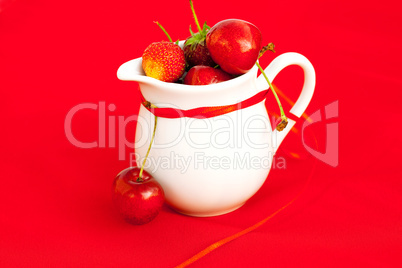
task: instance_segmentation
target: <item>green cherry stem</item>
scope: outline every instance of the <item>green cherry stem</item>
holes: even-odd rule
[[[156,23],[159,27],[165,34],[170,42],[173,42],[170,36],[162,25],[157,21],[153,22]]]
[[[284,112],[283,108],[279,99],[276,93],[265,72],[257,60],[256,64],[259,69],[268,83],[269,86],[278,104],[280,110],[282,122],[277,126],[277,130],[280,131],[284,129],[286,127],[287,123],[287,118]]]
[[[154,122],[154,126],[152,135],[148,149],[142,164],[141,167],[137,181],[142,181],[142,176],[145,164],[151,149],[153,141],[155,136],[157,123],[157,116],[153,116],[155,117]],[[156,108],[157,107],[151,104],[150,104],[152,108]]]
[[[195,22],[199,32],[203,31],[202,30],[199,24],[194,8],[192,1],[193,0],[190,0],[190,5],[193,15]]]

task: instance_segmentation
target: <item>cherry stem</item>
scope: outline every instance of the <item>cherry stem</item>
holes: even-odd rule
[[[190,5],[193,15],[195,22],[199,32],[203,31],[202,30],[199,24],[194,8],[192,1],[193,0],[190,0]]]
[[[273,43],[269,43],[269,44],[263,47],[260,51],[260,53],[258,57],[259,58],[268,50],[269,50],[274,53],[276,52],[274,48],[275,47]]]
[[[152,135],[150,143],[146,154],[142,164],[141,167],[139,174],[139,178],[137,180],[141,181],[142,180],[142,176],[145,164],[151,149],[153,141],[155,136],[157,123],[157,116],[155,116],[154,126]],[[157,107],[151,104],[151,107],[153,108]]]
[[[170,36],[162,25],[157,21],[153,23],[156,23],[159,27],[165,34],[170,42],[173,42]]]
[[[280,110],[281,116],[282,121],[285,123],[285,128],[287,123],[287,118],[283,110],[283,108],[279,99],[274,89],[274,88],[270,82],[265,72],[257,60],[256,64],[259,69],[268,83],[269,87],[273,93],[274,96],[278,104]]]

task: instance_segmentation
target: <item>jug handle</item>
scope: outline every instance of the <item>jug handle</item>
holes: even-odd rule
[[[298,53],[293,52],[289,52],[280,55],[273,60],[265,69],[264,71],[271,83],[280,71],[286,67],[291,65],[295,65],[299,66],[303,69],[304,73],[304,83],[300,94],[297,100],[289,112],[298,118],[303,114],[310,102],[312,98],[314,92],[316,81],[316,76],[314,68],[310,61],[304,56]],[[273,140],[277,143],[273,145],[276,151],[277,150],[285,137],[296,123],[296,121],[288,118],[288,125],[284,130],[279,132],[275,129],[273,132]],[[257,88],[262,89],[266,89],[268,84],[262,74],[257,79]]]

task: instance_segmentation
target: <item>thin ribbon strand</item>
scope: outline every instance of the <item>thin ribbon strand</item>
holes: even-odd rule
[[[312,178],[316,168],[318,160],[315,157],[312,169],[307,178],[305,185],[295,197],[283,206],[271,214],[267,217],[253,225],[245,229],[230,236],[220,240],[212,244],[177,266],[174,268],[182,268],[187,266],[191,264],[200,259],[214,250],[242,236],[253,231],[268,221],[295,202],[304,192],[309,184]],[[317,141],[314,135],[315,145],[318,146]]]

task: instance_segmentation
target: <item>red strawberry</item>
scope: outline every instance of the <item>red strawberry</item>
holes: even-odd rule
[[[185,59],[183,50],[175,43],[164,41],[159,42],[155,42],[149,45],[145,50],[142,56],[142,66],[144,71],[147,76],[152,77],[165,82],[176,82],[183,74],[185,70]]]
[[[194,66],[198,65],[202,65],[214,67],[216,64],[212,59],[205,42],[206,36],[210,28],[205,22],[202,29],[200,26],[193,6],[192,0],[190,0],[190,6],[193,13],[194,18],[197,28],[199,32],[195,34],[191,29],[190,25],[190,30],[191,36],[187,38],[184,44],[183,48],[187,65],[187,70]]]
[[[205,42],[206,34],[209,28],[205,23],[203,28],[200,32],[196,33],[191,32],[191,36],[187,38],[184,44],[183,48],[186,61],[188,66],[187,67],[188,69],[194,66],[201,65],[209,66],[213,67],[217,65],[212,59],[208,49]]]

